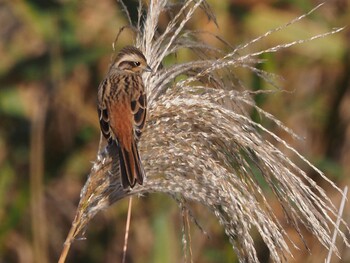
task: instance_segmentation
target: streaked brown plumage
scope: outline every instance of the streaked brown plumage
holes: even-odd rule
[[[130,187],[134,187],[136,183],[142,184],[145,175],[137,147],[137,143],[140,137],[145,124],[147,109],[147,101],[144,86],[141,75],[145,71],[151,71],[144,56],[140,50],[131,46],[127,46],[120,51],[112,64],[106,77],[100,84],[98,92],[98,111],[101,131],[109,144],[116,143],[118,149],[120,164],[122,183],[124,188]]]

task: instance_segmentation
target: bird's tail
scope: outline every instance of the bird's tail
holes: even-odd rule
[[[124,147],[118,143],[118,149],[120,165],[122,184],[124,188],[133,187],[135,186],[136,182],[141,185],[143,184],[144,174],[144,170],[141,161],[137,146],[135,141],[132,142],[131,150],[129,151]]]

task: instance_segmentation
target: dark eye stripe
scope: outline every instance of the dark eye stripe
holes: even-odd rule
[[[124,61],[120,63],[119,66],[120,67],[122,68],[128,66],[133,67],[137,67],[141,65],[141,63],[139,62],[128,61]]]

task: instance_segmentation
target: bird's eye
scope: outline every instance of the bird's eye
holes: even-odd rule
[[[136,68],[137,67],[141,65],[141,63],[137,61],[138,62],[134,62],[133,64]]]

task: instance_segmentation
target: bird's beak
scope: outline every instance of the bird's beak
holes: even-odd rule
[[[144,71],[148,72],[152,72],[152,70],[150,66],[148,65],[147,65],[144,70]]]

